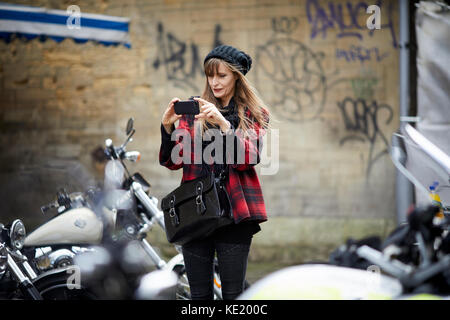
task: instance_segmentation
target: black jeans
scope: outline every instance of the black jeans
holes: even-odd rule
[[[234,299],[243,292],[248,256],[252,238],[250,237],[237,242],[231,243],[211,238],[190,242],[182,247],[186,271],[191,291],[191,298],[194,300],[211,300],[214,296],[213,290],[214,282],[214,256],[216,251],[219,265],[219,271],[222,289],[222,295],[224,300],[230,300]]]

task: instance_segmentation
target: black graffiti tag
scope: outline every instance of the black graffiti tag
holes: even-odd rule
[[[272,18],[272,27],[275,35],[265,43],[256,48],[255,65],[255,72],[257,87],[260,92],[273,92],[275,93],[264,97],[280,116],[291,121],[301,121],[314,119],[321,113],[324,106],[326,93],[326,79],[322,63],[324,56],[322,52],[315,52],[302,43],[289,36],[298,25],[298,19],[293,17]]]
[[[381,110],[386,110],[389,114],[384,124],[388,124],[392,121],[393,115],[393,110],[388,104],[379,104],[374,100],[369,104],[365,99],[361,98],[354,99],[350,97],[346,97],[345,99],[337,103],[343,117],[345,128],[351,133],[340,140],[340,146],[350,140],[354,140],[364,142],[368,141],[370,145],[367,170],[366,171],[366,177],[368,177],[375,161],[385,154],[387,154],[389,145],[388,141],[380,129],[378,122]],[[375,154],[375,145],[379,139],[382,145],[382,150]]]
[[[299,23],[297,17],[288,17],[282,16],[284,17],[276,18],[272,18],[272,27],[273,31],[280,33],[290,34],[291,33],[298,27]]]
[[[203,76],[203,64],[199,57],[199,47],[194,43],[188,44],[178,39],[175,35],[170,32],[165,32],[164,27],[162,23],[158,23],[157,28],[158,32],[157,43],[158,52],[153,64],[154,69],[158,70],[161,66],[165,66],[166,75],[168,80],[173,82],[175,86],[184,89],[193,90],[197,93],[199,89],[196,84],[196,80],[197,76]],[[216,25],[214,35],[213,48],[221,44],[219,37],[221,29],[221,25]]]

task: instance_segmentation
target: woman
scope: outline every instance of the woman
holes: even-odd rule
[[[259,181],[254,166],[260,161],[259,152],[261,148],[262,136],[269,125],[269,112],[244,75],[251,69],[252,60],[249,55],[231,46],[222,45],[213,49],[206,57],[204,61],[205,74],[207,78],[205,89],[201,98],[195,98],[199,103],[201,112],[197,115],[177,115],[174,111],[174,103],[181,99],[176,98],[172,99],[164,113],[161,126],[162,143],[159,156],[160,164],[172,170],[183,168],[182,183],[202,176],[209,170],[216,172],[224,168],[227,174],[225,185],[231,201],[235,223],[217,230],[210,236],[204,239],[191,241],[182,247],[186,270],[191,290],[192,299],[213,299],[213,263],[215,252],[217,253],[223,298],[227,300],[234,299],[243,291],[248,257],[252,236],[261,230],[258,224],[267,220],[265,205]],[[193,142],[195,132],[205,133],[207,129],[219,129],[225,139],[231,135],[234,139],[235,159],[241,150],[245,156],[241,161],[229,161],[230,150],[225,150],[222,163],[205,164],[203,160],[201,164],[173,162],[171,158],[172,149],[181,142],[171,140],[171,134],[175,128],[174,123],[180,119],[177,129],[189,130]],[[257,134],[258,140],[247,139],[251,133]],[[211,142],[203,141],[203,150]],[[180,156],[184,153],[181,148]]]

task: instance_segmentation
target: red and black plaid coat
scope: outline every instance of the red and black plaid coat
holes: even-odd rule
[[[245,156],[245,162],[241,163],[228,161],[229,171],[228,178],[225,184],[226,188],[231,200],[235,222],[236,223],[243,221],[252,221],[263,222],[267,220],[267,214],[263,196],[260,184],[254,165],[260,162],[260,155],[258,151],[258,145],[260,146],[259,151],[262,151],[262,137],[265,133],[265,129],[261,128],[259,124],[255,121],[252,129],[258,134],[258,139],[246,139],[238,134],[233,134],[235,137],[235,148],[244,148]],[[171,156],[172,150],[176,145],[179,150],[179,156],[183,157],[183,145],[180,141],[180,137],[179,130],[177,130],[176,139],[174,142],[161,123],[161,131],[162,141],[159,156],[160,164],[172,170],[183,168],[183,173],[181,183],[200,177],[202,174],[202,165],[194,162],[194,128],[192,115],[184,115],[179,119],[178,129],[183,129],[181,132],[185,135],[189,134],[191,138],[191,162],[186,164],[181,160],[176,163],[172,162]],[[250,110],[246,109],[246,115],[251,118]],[[266,118],[268,121],[268,113],[265,113]]]

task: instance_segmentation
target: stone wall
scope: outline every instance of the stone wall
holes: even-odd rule
[[[41,42],[37,39],[28,42],[17,39],[9,43],[0,42],[0,134],[2,150],[0,154],[1,218],[23,217],[30,230],[47,218],[40,213],[39,207],[52,199],[58,187],[65,186],[72,192],[86,184],[90,177],[101,178],[92,167],[90,152],[110,136],[117,144],[122,142],[127,119],[133,116],[137,133],[129,147],[142,152],[142,161],[129,167],[142,172],[152,184],[152,193],[160,198],[179,184],[182,171],[170,171],[158,164],[161,116],[171,98],[177,96],[181,98],[201,94],[205,80],[202,70],[203,57],[218,43],[230,44],[250,53],[254,62],[248,77],[271,109],[273,128],[279,132],[279,142],[266,147],[278,151],[278,172],[270,175],[261,174],[262,164],[257,166],[270,220],[261,225],[263,230],[255,236],[251,256],[253,260],[270,259],[291,262],[326,258],[328,253],[349,237],[356,238],[371,234],[385,235],[395,227],[395,171],[388,154],[391,134],[398,126],[398,18],[397,1],[381,1],[381,29],[370,31],[365,23],[370,16],[365,9],[369,4],[357,0],[259,1],[253,0],[205,1],[118,1],[48,1],[16,1],[22,4],[65,10],[71,4],[77,4],[83,12],[129,17],[132,48],[103,46],[91,42],[76,44],[69,38],[58,44],[52,40]],[[163,249],[171,252],[162,232],[156,231],[148,236]]]

